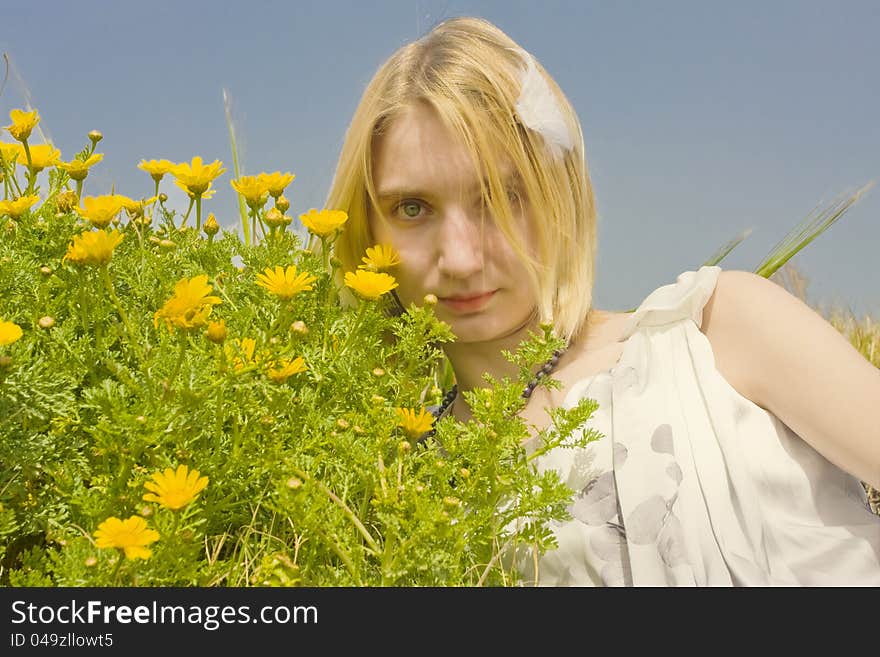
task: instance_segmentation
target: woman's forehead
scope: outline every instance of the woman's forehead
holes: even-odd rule
[[[459,138],[441,121],[434,110],[418,105],[405,111],[389,125],[382,135],[377,136],[373,150],[373,180],[379,197],[399,196],[403,192],[412,193],[439,187],[448,187],[469,192],[480,191],[480,180],[469,151]],[[515,173],[512,162],[506,157],[490,156],[502,179],[512,178]]]

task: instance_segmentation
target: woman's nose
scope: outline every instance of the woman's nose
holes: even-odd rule
[[[441,273],[452,278],[467,278],[481,271],[484,265],[484,227],[479,217],[473,217],[464,212],[454,211],[443,217],[441,230],[438,238],[440,242],[437,247],[439,253],[438,266]]]

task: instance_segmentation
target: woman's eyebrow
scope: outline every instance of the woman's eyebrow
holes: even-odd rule
[[[431,196],[433,193],[425,189],[421,189],[418,185],[409,186],[406,182],[398,186],[394,185],[381,189],[377,190],[377,197],[381,200],[385,200],[393,198],[399,198],[408,196],[425,197]],[[503,178],[503,186],[521,185],[521,178],[518,172],[509,172]],[[475,194],[480,190],[480,186],[479,182],[473,182],[469,188],[469,192]],[[488,187],[488,181],[484,180],[484,184]]]
[[[405,196],[430,196],[430,192],[416,188],[400,187],[399,188],[391,187],[392,188],[376,190],[378,198],[383,200],[393,198],[399,198]]]

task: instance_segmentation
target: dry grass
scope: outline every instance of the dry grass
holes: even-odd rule
[[[870,362],[876,367],[880,368],[880,321],[866,315],[861,319],[857,319],[851,310],[834,307],[826,310],[821,307],[813,308],[842,334]],[[810,280],[789,260],[769,278],[806,303],[806,289]],[[880,490],[872,488],[863,482],[868,498],[869,505],[874,513],[880,515]]]

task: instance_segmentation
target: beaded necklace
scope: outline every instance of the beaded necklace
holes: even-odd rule
[[[564,348],[554,351],[550,359],[548,359],[526,386],[521,394],[524,399],[529,399],[540,381],[554,370],[561,356],[567,350],[568,344]],[[458,395],[458,387],[456,383],[446,394],[441,404],[434,413],[436,419],[438,420],[445,417]]]

